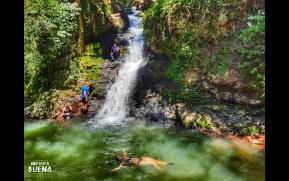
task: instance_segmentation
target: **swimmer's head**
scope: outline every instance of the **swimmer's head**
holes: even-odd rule
[[[123,156],[119,155],[116,155],[115,159],[118,161],[124,161],[125,160]]]

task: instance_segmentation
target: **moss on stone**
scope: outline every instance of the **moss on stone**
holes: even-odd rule
[[[246,135],[250,135],[256,133],[254,134],[259,134],[261,132],[260,129],[255,126],[247,126],[249,127],[245,127],[240,130],[240,133]]]
[[[80,76],[83,80],[87,81],[90,80],[94,80],[94,81],[98,80],[98,79],[100,75],[100,67],[104,59],[100,57],[93,58],[95,57],[85,55],[80,58]]]
[[[197,127],[199,127],[209,129],[215,130],[215,126],[213,125],[211,117],[207,115],[202,115],[204,116],[201,116],[194,122]]]

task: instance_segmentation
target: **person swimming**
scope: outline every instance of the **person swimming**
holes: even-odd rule
[[[119,166],[118,167],[111,170],[113,172],[120,170],[122,168],[129,166],[134,166],[136,167],[141,166],[150,165],[159,170],[161,169],[161,166],[171,164],[173,163],[168,163],[163,161],[154,159],[149,157],[140,157],[140,158],[128,156],[127,151],[125,150],[123,150],[123,154],[121,155],[116,155],[115,159],[120,162],[121,162]]]

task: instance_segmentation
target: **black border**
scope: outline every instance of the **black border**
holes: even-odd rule
[[[1,117],[1,136],[2,140],[1,148],[3,160],[0,165],[4,168],[1,173],[6,175],[6,180],[24,180],[24,119],[23,114],[24,70],[24,44],[23,40],[24,32],[24,1],[3,1],[1,4],[1,29],[1,70],[2,76],[1,89],[2,101],[1,108],[2,112]],[[288,140],[284,140],[284,136],[288,131],[288,126],[284,124],[289,121],[286,118],[288,106],[280,104],[280,102],[287,103],[286,94],[289,94],[285,86],[288,81],[285,80],[278,82],[282,77],[286,79],[288,70],[288,66],[283,66],[281,63],[288,60],[288,56],[282,56],[282,53],[288,53],[288,41],[285,39],[288,34],[286,13],[289,11],[284,2],[275,1],[276,5],[272,1],[266,0],[266,82],[266,180],[284,180],[282,176],[286,171],[287,166],[278,164],[282,162],[287,163],[284,159],[287,151],[285,147]],[[274,168],[277,171],[274,173]],[[5,176],[1,175],[2,179]]]
[[[24,109],[23,111],[24,103],[24,37],[24,1],[3,1],[1,4],[1,54],[1,79],[2,77],[1,88],[2,101],[1,108],[2,112],[1,117],[1,151],[3,151],[1,155],[1,168],[2,166],[1,174],[2,180],[24,180]]]
[[[286,151],[288,140],[284,139],[289,131],[287,114],[288,115],[288,95],[289,93],[287,87],[288,80],[286,80],[288,76],[288,66],[281,64],[288,60],[286,53],[289,54],[288,47],[288,28],[287,30],[288,20],[286,16],[288,13],[288,7],[285,1],[275,1],[275,5],[272,1],[267,0],[265,8],[266,10],[266,50],[266,102],[265,106],[266,110],[266,128],[265,161],[265,172],[266,180],[287,180],[288,175],[287,164],[288,163],[285,159],[288,153]]]

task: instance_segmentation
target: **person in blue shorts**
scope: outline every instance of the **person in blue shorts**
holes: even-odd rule
[[[83,82],[83,84],[81,88],[81,97],[82,107],[82,111],[83,113],[87,113],[88,111],[88,105],[87,107],[89,93],[87,83]]]

